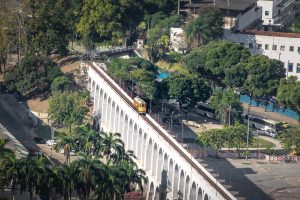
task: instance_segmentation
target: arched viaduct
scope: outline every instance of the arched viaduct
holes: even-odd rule
[[[137,158],[138,165],[145,170],[149,179],[148,183],[144,187],[144,197],[149,200],[168,199],[201,200],[235,199],[235,197],[227,190],[200,164],[160,126],[151,117],[138,114],[132,106],[133,101],[105,72],[98,63],[87,63],[88,88],[94,103],[94,121],[99,127],[105,131],[121,133],[122,140],[125,142],[126,149],[134,151]]]

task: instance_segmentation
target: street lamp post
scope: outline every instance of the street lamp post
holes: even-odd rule
[[[248,116],[247,131],[247,146],[246,159],[248,159],[248,153],[249,143],[249,139],[250,125],[249,120],[250,122],[250,109],[251,105],[249,103],[248,108]]]

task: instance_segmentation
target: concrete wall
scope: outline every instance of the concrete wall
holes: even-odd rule
[[[238,19],[237,24],[237,30],[242,30],[246,28],[250,25],[259,20],[262,18],[262,9],[257,7],[253,7],[245,13],[244,14],[240,14],[237,18]]]

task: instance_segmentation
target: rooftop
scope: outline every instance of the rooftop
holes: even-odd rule
[[[267,31],[251,30],[245,30],[241,32],[242,34],[259,35],[268,36],[279,37],[296,38],[300,38],[300,34],[295,33],[279,32],[271,32]]]

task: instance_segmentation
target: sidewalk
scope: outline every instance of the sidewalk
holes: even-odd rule
[[[269,111],[265,112],[263,108],[251,106],[250,110],[250,114],[252,114],[262,116],[269,119],[276,120],[274,121],[286,122],[292,125],[297,125],[299,124],[297,120],[291,118],[280,114],[278,113]],[[244,103],[243,102],[244,112],[246,113],[248,108],[248,104]]]

